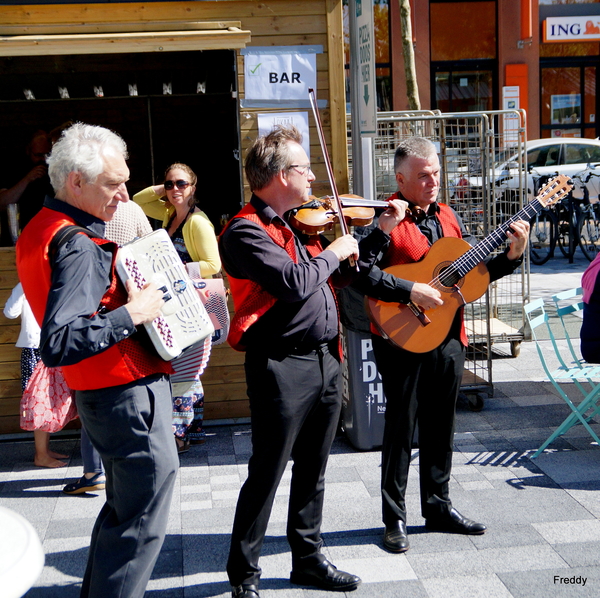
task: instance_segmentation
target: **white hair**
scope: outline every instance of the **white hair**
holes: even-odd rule
[[[50,181],[57,197],[63,198],[67,179],[70,172],[79,172],[87,182],[94,183],[99,175],[104,171],[104,156],[112,151],[122,155],[125,160],[128,156],[126,143],[119,135],[103,127],[90,125],[78,122],[64,130],[60,138],[54,145],[50,154],[47,159]]]

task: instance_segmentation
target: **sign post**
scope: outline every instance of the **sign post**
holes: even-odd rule
[[[352,126],[352,148],[353,192],[367,198],[376,199],[375,194],[372,139],[377,133],[376,102],[374,28],[372,0],[349,0],[350,47],[351,122]]]
[[[505,86],[502,88],[503,110],[506,111],[514,110],[514,113],[505,113],[503,117],[504,121],[503,136],[503,147],[518,147],[520,126],[520,118],[518,112],[520,100],[520,86]]]

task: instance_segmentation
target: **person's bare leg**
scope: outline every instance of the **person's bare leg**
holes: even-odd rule
[[[34,439],[35,449],[34,464],[39,467],[56,468],[66,466],[65,462],[59,460],[53,456],[58,454],[49,452],[49,433],[38,430],[34,430]]]
[[[68,455],[58,453],[52,450],[48,450],[48,453],[50,457],[57,459],[67,459],[68,457]]]

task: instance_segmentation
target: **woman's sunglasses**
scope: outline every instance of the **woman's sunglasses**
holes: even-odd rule
[[[164,182],[164,189],[168,191],[173,189],[175,185],[178,189],[184,189],[186,188],[191,184],[187,181],[183,180],[171,181],[173,180],[169,180]]]

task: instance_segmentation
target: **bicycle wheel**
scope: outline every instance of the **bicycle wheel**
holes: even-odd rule
[[[583,213],[583,217],[581,221],[581,228],[579,232],[579,243],[583,253],[590,262],[597,256],[600,250],[600,223],[598,219],[598,205],[590,205],[588,209]]]
[[[576,249],[576,241],[577,237],[576,232],[576,227],[574,226],[575,216],[575,211],[571,216],[567,207],[561,203],[557,205],[555,209],[557,220],[557,243],[563,255],[568,258],[572,257]]]
[[[530,220],[530,232],[529,247],[531,262],[537,265],[541,265],[545,263],[553,256],[556,243],[556,222],[552,214],[547,210],[543,210]]]

